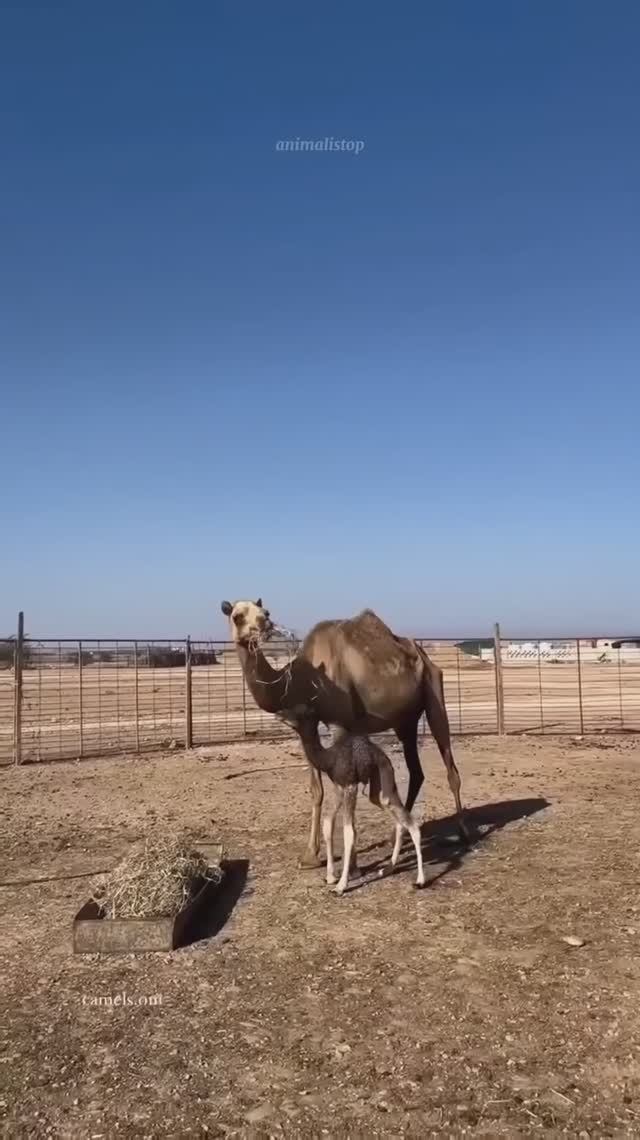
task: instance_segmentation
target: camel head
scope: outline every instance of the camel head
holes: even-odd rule
[[[260,642],[268,640],[272,633],[274,628],[269,612],[262,604],[260,597],[256,602],[250,601],[237,601],[233,604],[228,601],[222,601],[221,608],[223,614],[229,618],[232,638],[237,645],[256,647]]]

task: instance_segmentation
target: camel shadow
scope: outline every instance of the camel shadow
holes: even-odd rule
[[[545,797],[530,797],[522,799],[499,801],[467,809],[465,815],[472,837],[471,845],[464,844],[457,834],[457,818],[455,814],[440,819],[427,821],[421,825],[421,840],[425,867],[432,866],[436,868],[435,874],[428,878],[426,886],[431,886],[461,867],[467,858],[494,834],[509,824],[527,819],[551,806]],[[393,869],[388,863],[389,855],[385,850],[385,856],[361,867],[362,878],[350,881],[348,890],[352,891],[370,884],[373,877],[377,880],[416,869],[415,853],[409,837],[405,834],[401,857]],[[359,855],[371,853],[383,847],[388,848],[388,841],[382,840],[359,850]]]

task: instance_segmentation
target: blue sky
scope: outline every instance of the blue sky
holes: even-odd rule
[[[577,0],[353,3],[217,3],[2,5],[0,42],[1,217],[0,304],[3,446],[0,630],[12,630],[20,607],[32,635],[140,636],[224,633],[219,599],[262,595],[275,615],[297,629],[371,605],[398,629],[433,635],[484,633],[497,618],[511,634],[637,630],[639,561],[640,150],[639,6]],[[326,136],[365,141],[363,153],[280,153],[277,140]]]

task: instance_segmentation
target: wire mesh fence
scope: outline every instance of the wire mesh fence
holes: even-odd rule
[[[640,639],[595,639],[570,639],[552,642],[538,639],[534,641],[513,640],[501,646],[502,670],[505,715],[504,726],[506,732],[570,733],[580,735],[601,732],[640,732]]]
[[[264,712],[256,705],[246,685],[235,647],[229,642],[192,642],[192,712],[194,745],[220,741],[230,741],[247,737],[274,738],[280,736],[290,736],[291,732],[284,723],[272,715]],[[284,668],[297,648],[290,642],[271,641],[264,646],[264,653],[270,664],[277,669]],[[215,654],[216,666],[202,667],[194,663],[203,655]]]
[[[233,644],[221,641],[159,640],[5,640],[0,642],[0,764],[56,759],[72,759],[112,753],[186,747],[251,738],[275,738],[292,734],[281,720],[258,709],[247,687]],[[447,707],[452,734],[551,733],[640,732],[640,639],[487,640],[418,640],[433,661],[443,669]],[[264,654],[275,669],[285,667],[297,647],[290,642],[267,643]],[[423,717],[422,731],[429,731]]]
[[[0,644],[0,764],[11,762],[15,757],[14,741],[15,737],[15,724],[14,726],[16,673],[15,666],[16,643],[14,639],[1,639]]]

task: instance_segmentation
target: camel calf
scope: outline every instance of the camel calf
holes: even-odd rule
[[[345,733],[330,747],[324,748],[319,738],[315,719],[303,716],[297,720],[296,726],[308,761],[316,769],[327,774],[335,787],[335,807],[324,816],[322,827],[327,853],[327,884],[334,885],[335,894],[341,895],[347,886],[356,841],[355,815],[358,785],[369,786],[369,798],[376,806],[387,808],[395,819],[395,839],[390,865],[395,866],[399,858],[403,828],[409,832],[416,852],[418,874],[415,886],[422,887],[425,883],[419,826],[400,800],[390,759],[382,749],[367,737]],[[334,821],[340,807],[343,812],[343,827],[344,843],[342,873],[336,885],[333,848]]]

